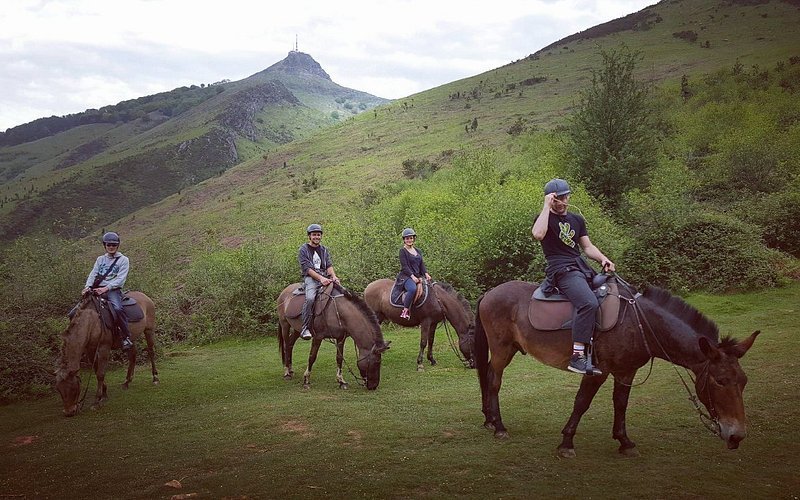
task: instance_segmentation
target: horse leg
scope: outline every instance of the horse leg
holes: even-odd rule
[[[153,379],[152,382],[154,386],[159,384],[158,372],[156,366],[155,360],[154,337],[154,333],[152,329],[146,329],[144,333],[145,333],[146,345],[146,350],[148,354],[149,359],[151,363],[151,370]]]
[[[427,357],[431,365],[431,366],[435,366],[437,363],[433,356],[433,345],[435,336],[436,328],[438,323],[431,321],[429,328],[428,340],[427,344],[428,350],[428,355]]]
[[[342,368],[344,357],[345,337],[340,340],[337,340],[336,344],[337,350],[336,358],[337,364],[337,381],[339,384],[339,388],[346,391],[349,387],[343,376],[343,372]]]
[[[486,384],[486,389],[482,395],[483,412],[485,416],[484,427],[494,431],[494,437],[501,439],[508,438],[508,433],[502,421],[499,402],[499,393],[502,383],[502,378],[503,372],[513,358],[517,351],[513,348],[502,349],[493,350],[487,371]]]
[[[310,378],[311,372],[313,365],[316,360],[318,352],[322,342],[322,339],[313,338],[311,350],[309,354],[308,365],[303,377],[303,389],[310,389]]]
[[[286,380],[292,380],[294,373],[292,365],[293,349],[297,336],[293,336],[291,328],[288,323],[284,323],[283,321],[279,321],[279,335],[281,335],[283,342],[283,350],[282,355],[284,362],[284,374],[283,378]]]
[[[95,400],[92,406],[92,409],[97,409],[101,407],[104,402],[108,399],[107,392],[107,386],[105,382],[105,374],[109,356],[110,347],[98,347],[98,351],[96,353],[96,360],[95,371],[97,383],[97,387],[95,396]]]
[[[613,397],[614,413],[613,438],[619,441],[620,445],[618,452],[624,456],[633,457],[639,456],[638,452],[635,448],[635,443],[628,438],[626,428],[626,412],[630,394],[632,381],[636,371],[619,376],[615,374],[614,381]]]
[[[578,425],[582,416],[589,408],[594,397],[609,375],[606,374],[598,376],[583,376],[581,382],[580,387],[576,395],[572,413],[566,425],[562,430],[563,439],[557,449],[560,457],[567,458],[575,458],[575,453],[573,439]]]
[[[424,371],[423,359],[426,346],[428,347],[428,358],[431,363],[433,367],[437,362],[433,359],[431,350],[432,344],[432,334],[431,330],[435,327],[435,323],[431,329],[431,321],[427,319],[424,319],[420,326],[421,330],[420,345],[417,361],[417,371]]]
[[[135,341],[133,345],[129,350],[127,354],[128,360],[128,364],[126,378],[122,386],[123,389],[127,390],[132,379],[135,370],[137,354],[137,350]]]

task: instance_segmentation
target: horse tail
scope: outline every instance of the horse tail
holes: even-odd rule
[[[287,365],[286,364],[284,344],[284,337],[282,327],[279,321],[278,332],[278,346],[282,361],[283,366]]]
[[[480,305],[484,297],[482,294],[478,299],[476,308],[474,341],[473,352],[473,357],[478,375],[482,395],[486,394],[488,378],[488,366],[489,358],[488,341],[480,316]]]

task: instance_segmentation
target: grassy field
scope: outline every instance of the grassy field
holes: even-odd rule
[[[300,342],[295,351],[296,379],[284,382],[275,337],[173,351],[159,361],[161,386],[149,385],[148,366],[140,365],[134,383],[126,393],[119,386],[125,374],[119,367],[108,375],[110,400],[101,410],[88,410],[71,419],[62,417],[59,396],[0,408],[0,498],[169,498],[175,494],[196,493],[198,498],[357,498],[459,497],[528,498],[538,496],[561,498],[798,498],[800,490],[796,421],[799,408],[796,329],[800,283],[782,289],[732,296],[692,296],[689,301],[716,320],[722,332],[741,338],[758,328],[764,332],[742,363],[750,379],[745,395],[750,433],[737,451],[730,451],[702,427],[671,364],[658,361],[648,382],[633,389],[628,417],[628,430],[642,456],[630,460],[619,456],[611,436],[610,382],[603,388],[581,423],[576,440],[577,459],[558,459],[555,453],[580,377],[553,370],[520,355],[509,367],[501,394],[502,410],[512,438],[500,442],[481,426],[480,398],[475,371],[462,368],[439,329],[436,350],[440,363],[421,372],[414,370],[419,331],[392,327],[383,329],[393,348],[385,354],[379,390],[370,393],[352,381],[350,391],[338,390],[335,380],[334,345],[325,343],[315,366],[310,390],[302,390],[301,377],[309,344]],[[178,491],[164,484],[177,479],[184,487]],[[348,361],[354,366],[353,345],[348,342]]]

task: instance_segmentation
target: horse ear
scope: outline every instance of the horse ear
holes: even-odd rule
[[[382,353],[389,349],[390,347],[391,341],[387,341],[389,342],[385,342],[381,345],[375,345],[374,349],[376,353]]]
[[[746,353],[752,346],[757,336],[761,333],[760,330],[756,330],[748,338],[738,343],[734,352],[737,358],[743,357]]]
[[[698,342],[699,346],[704,355],[710,360],[714,361],[720,358],[720,352],[718,348],[710,343],[708,339],[704,337],[699,337]]]

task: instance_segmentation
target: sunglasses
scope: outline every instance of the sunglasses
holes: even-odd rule
[[[569,193],[566,193],[566,194],[555,196],[556,199],[560,201],[566,201],[569,196]]]
[[[117,243],[105,243],[104,245],[107,247],[117,247],[120,245]]]

